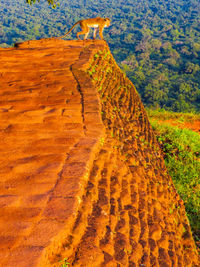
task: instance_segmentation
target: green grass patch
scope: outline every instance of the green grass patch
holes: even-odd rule
[[[169,111],[167,111],[163,109],[155,110],[147,108],[146,109],[146,110],[150,119],[156,119],[164,121],[167,120],[174,120],[174,122],[182,123],[185,122],[192,122],[196,120],[200,120],[200,114],[188,113],[181,113]]]
[[[200,242],[200,135],[192,130],[186,129],[181,129],[177,127],[173,126],[169,124],[161,124],[153,117],[149,120],[151,120],[151,124],[156,133],[158,141],[163,152],[164,153],[165,163],[169,173],[172,178],[176,188],[180,196],[183,200],[185,204],[186,210],[188,216],[195,240]]]
[[[70,265],[70,263],[69,263],[67,258],[64,258],[61,262],[60,260],[61,265],[58,267],[69,267]]]

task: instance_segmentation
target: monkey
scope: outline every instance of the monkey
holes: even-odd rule
[[[77,37],[80,41],[81,40],[79,36],[81,35],[85,35],[84,38],[84,40],[86,40],[88,36],[90,29],[90,28],[94,28],[93,37],[94,41],[95,40],[97,31],[99,28],[99,34],[101,39],[104,40],[103,35],[103,31],[105,27],[109,27],[110,25],[111,20],[108,18],[104,18],[99,17],[95,18],[91,18],[83,20],[80,20],[74,24],[70,30],[67,33],[60,37],[56,37],[59,38],[63,38],[69,34],[73,29],[75,26],[79,24],[81,28],[82,31],[81,31],[77,33]]]

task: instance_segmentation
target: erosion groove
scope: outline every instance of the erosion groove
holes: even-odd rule
[[[0,198],[1,214],[0,218],[1,240],[0,264],[7,267],[14,266],[24,267],[37,266],[59,267],[65,257],[70,266],[96,267],[111,266],[122,266],[139,267],[158,266],[162,267],[173,266],[198,266],[198,257],[183,203],[175,189],[173,183],[166,170],[162,155],[140,99],[133,85],[119,68],[113,58],[105,41],[67,41],[51,39],[25,42],[12,49],[1,49],[0,84],[0,107],[1,165]]]

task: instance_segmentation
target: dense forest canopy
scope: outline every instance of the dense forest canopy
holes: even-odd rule
[[[184,112],[200,112],[200,7],[199,0],[75,0],[59,0],[59,6],[54,9],[48,4],[51,0],[37,2],[33,5],[27,5],[25,0],[1,0],[0,5],[0,14],[1,22],[0,29],[0,46],[4,47],[13,45],[13,43],[32,39],[46,38],[50,37],[63,35],[74,23],[80,19],[98,16],[111,18],[112,24],[110,28],[106,29],[104,35],[108,43],[117,62],[133,82],[141,96],[146,106],[158,108],[163,108],[175,111]],[[66,39],[76,38],[77,27]]]

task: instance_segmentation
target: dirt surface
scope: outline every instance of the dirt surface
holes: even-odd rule
[[[143,106],[134,87],[117,66],[105,41],[67,41],[53,39],[25,42],[12,49],[0,49],[0,144],[1,177],[0,184],[0,267],[61,266],[60,261],[66,258],[70,266],[96,267],[101,266],[198,266],[197,253],[183,205],[166,170],[163,159]]]
[[[192,122],[185,122],[183,126],[185,128],[191,129],[191,130],[199,133],[200,135],[200,121],[194,121]]]

